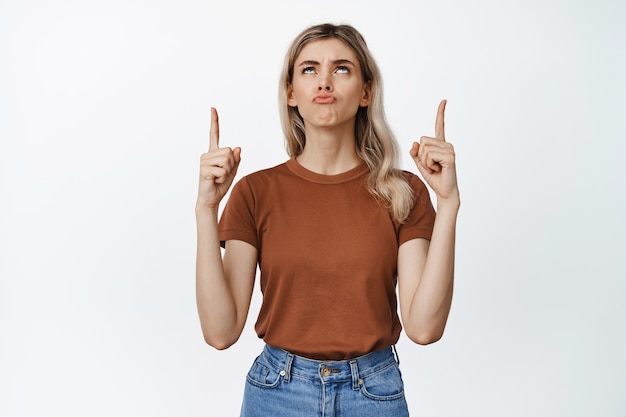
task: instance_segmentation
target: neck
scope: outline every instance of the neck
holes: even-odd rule
[[[306,130],[306,143],[302,153],[296,159],[304,168],[317,173],[327,175],[334,175],[342,173],[354,168],[360,164],[361,160],[356,151],[354,131],[353,125],[345,129],[322,129],[318,128]]]

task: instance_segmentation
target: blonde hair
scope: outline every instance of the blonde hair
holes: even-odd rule
[[[371,82],[370,103],[368,107],[359,107],[355,124],[355,133],[357,154],[368,165],[370,172],[367,181],[368,191],[388,208],[395,221],[403,223],[409,215],[414,203],[414,193],[402,171],[397,168],[399,149],[398,144],[386,120],[383,106],[382,81],[380,71],[362,36],[356,29],[349,25],[320,24],[307,28],[296,37],[287,52],[284,63],[279,86],[279,106],[281,122],[285,138],[287,151],[290,157],[296,157],[303,151],[306,141],[304,121],[296,107],[289,106],[287,102],[287,91],[292,82],[295,61],[304,46],[308,43],[316,40],[333,38],[341,40],[355,52],[360,64],[364,83]]]

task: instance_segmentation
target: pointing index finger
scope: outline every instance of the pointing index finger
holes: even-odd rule
[[[219,123],[217,110],[213,107],[211,107],[211,115],[210,136],[209,151],[211,151],[219,149]]]
[[[435,125],[435,137],[445,141],[444,117],[447,100],[443,99],[440,103],[438,108],[436,120]]]

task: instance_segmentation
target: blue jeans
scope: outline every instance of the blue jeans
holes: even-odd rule
[[[403,417],[409,416],[404,393],[404,388],[397,360],[391,347],[350,360],[338,361],[321,361],[304,358],[280,349],[266,345],[262,353],[255,360],[247,376],[241,413],[241,417]]]

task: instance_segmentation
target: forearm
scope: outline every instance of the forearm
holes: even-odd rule
[[[439,204],[431,239],[421,278],[411,301],[410,310],[410,328],[406,331],[411,333],[411,338],[422,344],[432,343],[440,339],[444,331],[451,306],[453,292],[454,278],[456,220],[459,207],[458,201],[446,204]]]
[[[197,306],[203,334],[207,343],[219,349],[227,348],[237,339],[240,333],[237,329],[237,312],[235,300],[225,275],[218,234],[217,209],[196,208],[197,236],[196,279],[196,294]]]

